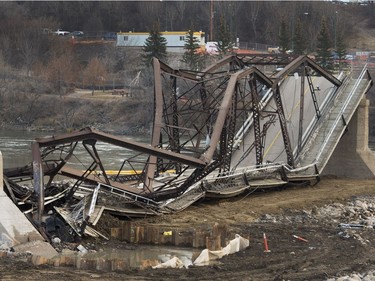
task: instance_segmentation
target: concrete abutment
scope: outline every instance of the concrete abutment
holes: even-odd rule
[[[375,153],[368,147],[369,137],[369,108],[370,102],[365,96],[361,101],[352,118],[348,125],[347,130],[341,138],[321,175],[329,175],[339,177],[358,179],[366,179],[375,178]]]

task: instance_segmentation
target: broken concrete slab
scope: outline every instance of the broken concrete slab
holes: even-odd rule
[[[24,253],[29,253],[33,255],[33,257],[43,257],[43,259],[50,259],[58,255],[58,252],[52,247],[50,243],[43,241],[33,241],[15,246],[13,248],[15,252]]]
[[[2,206],[2,210],[0,214],[0,234],[6,234],[13,242],[12,246],[31,241],[39,240],[42,241],[44,240],[40,233],[39,233],[25,216],[9,198],[4,192],[0,192],[0,206]]]
[[[0,152],[0,192],[3,192],[3,162],[1,150]]]

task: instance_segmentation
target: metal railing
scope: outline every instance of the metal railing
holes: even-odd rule
[[[315,130],[316,126],[320,121],[322,119],[319,119],[313,118],[310,123],[306,129],[302,137],[302,147],[304,147]],[[333,87],[330,91],[329,93],[323,101],[320,108],[322,115],[325,113],[334,99],[338,94],[337,88]],[[342,72],[338,75],[337,79],[341,81],[345,80],[345,76],[343,72]],[[296,156],[298,147],[297,146],[294,150],[294,156]]]
[[[338,124],[342,119],[344,113],[358,88],[360,83],[365,75],[367,71],[367,65],[365,65],[365,66],[361,72],[361,73],[357,79],[351,91],[345,101],[333,124],[322,145],[315,159],[316,162],[318,162],[322,155],[322,154],[331,138],[332,135]]]

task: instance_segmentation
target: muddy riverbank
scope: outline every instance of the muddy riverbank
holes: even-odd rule
[[[374,201],[375,195],[374,180],[355,180],[324,178],[320,183],[312,187],[292,187],[279,191],[270,191],[250,194],[226,200],[203,202],[193,205],[183,212],[165,216],[149,217],[141,221],[156,224],[195,225],[220,223],[227,225],[231,232],[250,237],[250,246],[245,250],[223,258],[217,264],[204,267],[194,267],[179,269],[135,269],[108,272],[93,270],[80,270],[73,267],[55,267],[48,265],[32,266],[25,257],[9,256],[0,258],[0,280],[13,280],[17,278],[26,278],[30,280],[127,280],[173,280],[177,278],[184,280],[322,280],[347,275],[353,272],[363,273],[375,269],[374,247],[375,243],[375,231],[371,223],[375,209]],[[137,245],[131,245],[122,241],[114,240],[107,242],[99,240],[91,243],[89,249],[98,251],[106,245],[118,249],[130,246],[136,250]],[[263,233],[267,234],[270,253],[264,253]],[[362,224],[363,227],[354,228],[339,226],[352,223]],[[116,225],[116,219],[111,222],[106,222],[108,228]],[[304,238],[307,242],[297,239],[293,235]],[[80,241],[85,245],[85,241]]]

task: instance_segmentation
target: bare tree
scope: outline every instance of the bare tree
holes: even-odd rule
[[[77,81],[78,67],[77,63],[71,53],[67,52],[58,56],[54,56],[47,65],[46,70],[42,75],[53,85],[53,87],[58,93],[61,96],[66,93],[67,89],[75,85]]]
[[[92,95],[94,95],[95,88],[99,85],[99,86],[103,84],[107,77],[107,70],[104,63],[97,57],[93,57],[89,62],[83,73],[83,76],[87,84],[91,85],[92,91]]]
[[[23,115],[23,119],[25,123],[29,126],[33,124],[34,120],[38,117],[40,111],[35,109],[39,108],[38,103],[39,99],[40,101],[41,94],[39,93],[24,93],[23,96],[25,106],[26,104],[26,109],[22,115]]]
[[[17,43],[18,49],[22,58],[23,64],[26,69],[27,76],[30,76],[30,71],[34,63],[34,62],[38,60],[38,55],[41,49],[41,42],[42,44],[41,35],[40,29],[36,29],[31,27],[22,29],[19,33],[18,41]]]
[[[62,97],[60,110],[59,112],[61,117],[56,120],[58,125],[65,130],[71,130],[74,126],[74,122],[75,118],[74,118],[77,112],[80,107],[79,103],[77,101],[67,100],[63,97]]]
[[[257,24],[259,12],[260,7],[260,3],[258,2],[251,2],[250,4],[249,17],[252,27],[254,41],[256,42],[257,38],[258,38],[257,29]]]
[[[171,2],[172,10],[172,15],[174,15],[175,22],[178,22],[179,24],[177,26],[181,24],[186,22],[187,4],[185,1],[174,1],[176,2]]]

